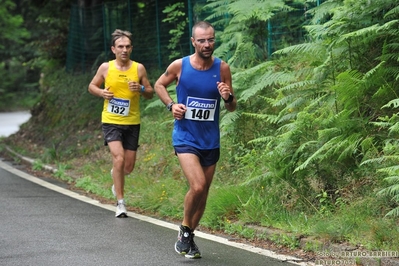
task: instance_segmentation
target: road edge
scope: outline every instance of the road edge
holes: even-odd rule
[[[12,173],[26,180],[47,188],[62,194],[107,210],[114,212],[116,207],[113,205],[101,203],[99,201],[53,184],[37,177],[31,175],[16,168],[9,164],[4,162],[2,158],[0,158],[0,168]],[[196,237],[198,237],[248,251],[254,253],[266,256],[280,261],[292,263],[298,265],[316,265],[311,262],[303,262],[303,259],[298,258],[291,256],[284,255],[268,250],[252,246],[244,243],[232,242],[225,238],[202,232],[196,231]],[[128,217],[133,218],[177,231],[179,230],[178,225],[139,214],[134,212],[128,211]],[[18,154],[14,151],[7,147],[7,150],[24,161],[31,164],[34,164],[34,159],[29,158]],[[46,170],[54,173],[58,170],[50,166],[45,166]]]

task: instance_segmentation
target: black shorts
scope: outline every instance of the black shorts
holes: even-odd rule
[[[116,141],[121,141],[124,149],[129,150],[137,151],[138,147],[139,147],[138,143],[140,130],[140,125],[121,125],[102,123],[102,127],[104,138],[104,145],[107,146],[109,142]]]
[[[210,166],[215,164],[218,162],[220,155],[220,150],[219,148],[208,150],[203,150],[190,146],[176,146],[174,147],[176,155],[177,154],[184,153],[189,153],[197,155],[199,157],[201,166]]]

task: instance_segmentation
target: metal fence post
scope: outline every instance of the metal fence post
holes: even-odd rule
[[[157,45],[158,61],[158,65],[161,70],[162,67],[161,49],[160,47],[161,46],[160,35],[159,17],[159,5],[158,0],[156,0],[156,13],[155,15],[156,19],[156,23],[157,41]]]
[[[269,18],[268,23],[268,38],[267,43],[268,57],[271,57],[272,51],[272,26]]]
[[[104,54],[106,59],[107,57],[107,53],[108,47],[107,42],[107,38],[106,34],[107,30],[106,25],[107,23],[106,22],[105,5],[102,5],[102,9],[100,10],[102,10],[103,18],[103,36],[104,50]]]
[[[191,0],[188,0],[188,13],[189,25],[188,23],[189,29],[189,39],[192,35],[192,32],[193,20],[192,7]],[[190,53],[193,53],[193,45],[192,47],[191,42],[189,42],[189,47]]]

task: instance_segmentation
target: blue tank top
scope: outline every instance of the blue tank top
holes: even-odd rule
[[[204,71],[195,69],[191,66],[189,56],[182,58],[182,65],[180,79],[176,90],[178,103],[186,105],[187,111],[183,119],[174,121],[174,127],[172,135],[173,146],[187,145],[204,150],[219,148],[220,144],[219,113],[221,97],[217,87],[217,81],[221,81],[220,74],[220,68],[221,60],[214,57],[214,62],[210,69]]]

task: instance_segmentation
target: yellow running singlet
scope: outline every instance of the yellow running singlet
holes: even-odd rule
[[[110,100],[104,100],[102,115],[102,123],[125,125],[135,125],[140,124],[140,93],[130,91],[128,87],[128,81],[132,81],[139,82],[138,69],[138,63],[133,61],[131,67],[125,71],[118,70],[115,65],[115,60],[109,61],[109,67],[107,75],[105,79],[105,88],[107,88],[114,93],[114,98]]]

